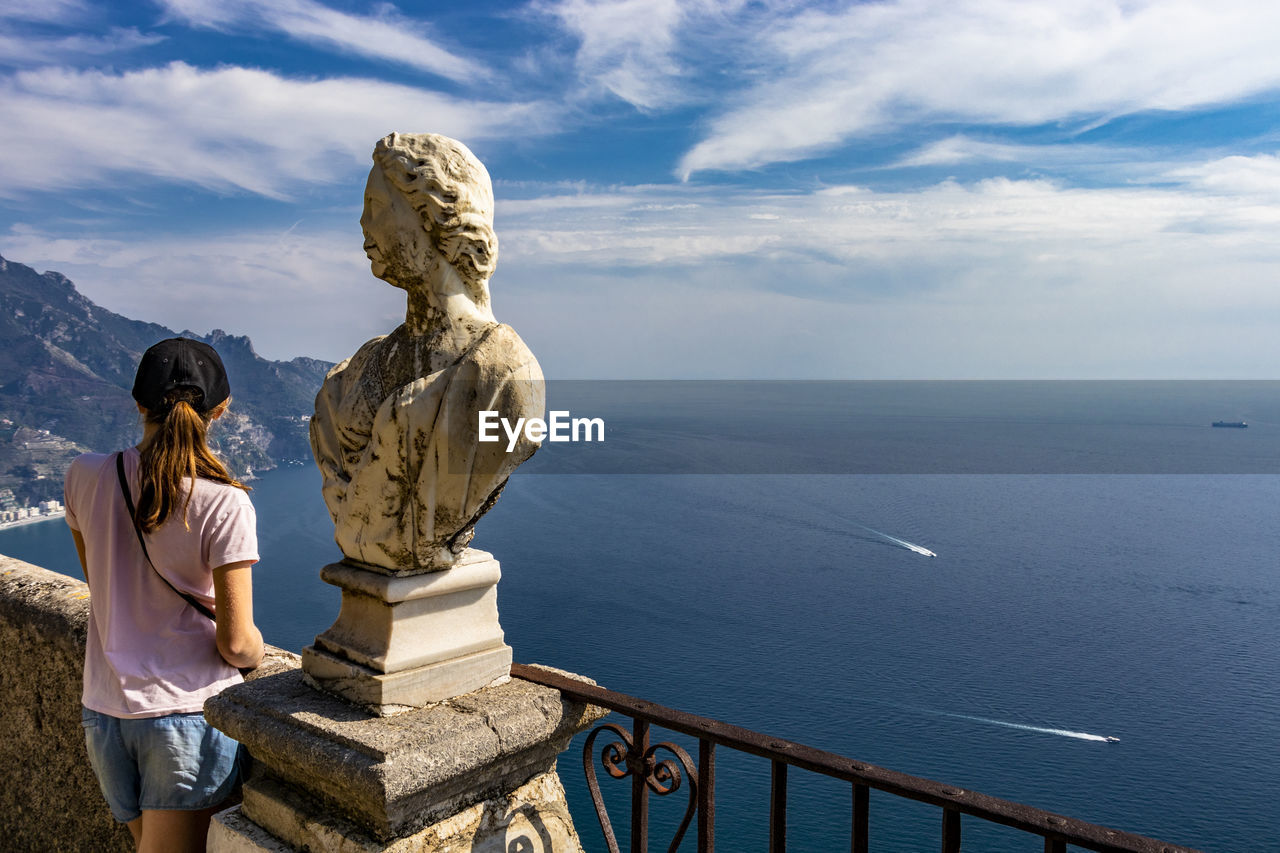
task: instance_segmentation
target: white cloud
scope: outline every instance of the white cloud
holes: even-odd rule
[[[20,225],[2,237],[3,257],[41,269],[52,269],[67,275],[86,296],[105,308],[135,319],[159,323],[177,331],[188,329],[203,333],[215,328],[251,337],[257,352],[267,358],[284,359],[302,355],[335,360],[347,357],[368,338],[388,331],[404,319],[404,293],[373,278],[361,248],[362,238],[354,220],[348,232],[310,231],[300,227],[267,234],[261,230],[195,236],[141,237],[135,240],[62,237]]]
[[[0,64],[14,66],[68,62],[78,62],[87,57],[95,57],[128,51],[156,44],[164,40],[163,35],[145,34],[134,28],[113,28],[103,36],[79,35],[50,38],[0,32]]]
[[[821,260],[836,265],[871,259],[896,262],[937,255],[973,262],[1016,246],[1039,253],[1069,241],[1078,243],[1077,253],[1122,249],[1143,241],[1164,242],[1179,230],[1203,230],[1207,221],[1219,228],[1248,229],[1267,221],[1242,221],[1238,197],[1154,188],[1071,189],[1043,180],[990,179],[969,185],[948,181],[917,191],[879,192],[856,186],[833,187],[810,193],[727,192],[712,188],[649,186],[498,203],[504,255],[564,263],[583,263],[599,267],[698,264],[743,257],[785,262]]]
[[[675,42],[675,30],[685,15],[678,0],[560,0],[543,5],[543,10],[559,19],[562,26],[581,41],[576,60],[580,74],[592,85],[601,88],[634,105],[644,108],[657,107],[671,98],[670,79],[678,74],[679,66],[672,53]]]
[[[0,4],[0,20],[23,21],[41,23],[63,23],[79,19],[87,9],[83,0],[6,0],[5,4]]]
[[[1195,166],[1186,167],[1172,171],[1171,176],[1189,181],[1210,191],[1258,199],[1268,199],[1273,204],[1280,206],[1280,156],[1272,155],[1241,156],[1236,155]]]
[[[950,181],[912,191],[879,191],[849,185],[806,193],[730,192],[698,186],[609,188],[588,203],[589,192],[498,205],[505,275],[515,282],[516,307],[536,321],[543,347],[567,339],[600,356],[575,367],[598,375],[1022,377],[1273,377],[1280,362],[1280,339],[1273,334],[1280,307],[1273,271],[1280,267],[1280,199],[1261,194],[1253,173],[1276,174],[1274,157],[1222,160],[1164,176],[1164,184],[1077,189],[1042,180]],[[566,306],[557,322],[539,300]]]
[[[1139,111],[1191,109],[1236,101],[1280,86],[1280,64],[1275,62],[1273,33],[1280,30],[1280,6],[1258,0],[1225,0],[1211,4],[1188,0],[1090,0],[1067,4],[1042,0],[889,0],[777,18],[756,32],[741,53],[752,58],[755,72],[740,92],[729,97],[725,111],[710,121],[704,139],[685,154],[678,170],[685,175],[704,169],[744,169],[812,156],[857,138],[916,123],[1027,125],[1069,121],[1099,121]]]
[[[693,94],[687,85],[688,66],[707,63],[709,54],[716,54],[734,39],[726,38],[733,14],[746,5],[745,0],[549,0],[534,4],[534,8],[555,18],[579,43],[575,58],[576,69],[589,90],[605,91],[643,110],[663,109],[690,100]]]
[[[1023,163],[1093,167],[1103,163],[1115,163],[1136,169],[1149,159],[1149,152],[1096,145],[1038,144],[1018,144],[981,140],[962,134],[958,134],[931,142],[891,164],[896,167],[916,167],[943,166],[982,162]]]
[[[472,142],[507,135],[517,126],[524,135],[547,131],[554,117],[545,105],[464,101],[420,89],[358,78],[293,79],[267,71],[230,66],[205,71],[177,61],[167,66],[120,73],[47,68],[0,77],[0,98],[6,119],[0,123],[0,149],[23,154],[0,159],[0,195],[30,190],[82,189],[145,176],[218,190],[241,190],[272,197],[289,197],[296,187],[344,178],[367,162],[374,142],[390,131],[435,131]]]
[[[449,51],[436,43],[421,23],[398,13],[393,6],[383,4],[373,16],[347,14],[311,0],[158,0],[170,16],[194,26],[218,29],[260,28],[279,32],[299,41],[376,59],[398,63],[463,82],[472,82],[491,76],[482,64]]]

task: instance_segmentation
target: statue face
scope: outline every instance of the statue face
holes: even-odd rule
[[[371,262],[371,273],[398,287],[407,287],[411,281],[424,275],[431,259],[431,242],[422,220],[404,195],[387,180],[380,166],[375,165],[370,172],[365,192],[364,210],[360,221],[365,240],[364,249]]]

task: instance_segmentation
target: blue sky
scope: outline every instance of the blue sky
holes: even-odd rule
[[[175,327],[248,333],[264,356],[342,358],[402,317],[403,295],[370,276],[357,221],[373,143],[389,131],[446,133],[467,143],[495,179],[500,257],[492,288],[496,316],[516,327],[554,378],[1275,378],[1280,356],[1280,5],[1266,2],[1146,0],[887,0],[875,3],[702,0],[615,0],[370,4],[313,0],[168,0],[98,3],[75,0],[5,0],[0,22],[0,255],[70,276],[91,299],[117,312]]]

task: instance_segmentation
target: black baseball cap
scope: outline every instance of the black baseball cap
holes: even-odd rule
[[[186,338],[178,337],[161,341],[148,349],[141,358],[132,392],[133,398],[149,411],[162,409],[166,393],[178,387],[192,387],[203,395],[195,407],[206,413],[230,397],[230,387],[224,366],[216,351],[209,344]]]

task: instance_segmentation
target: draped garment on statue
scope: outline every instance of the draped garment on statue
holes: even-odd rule
[[[388,364],[428,363],[424,353],[394,350],[414,347],[412,336],[384,336],[368,341],[353,357],[331,369],[319,393],[310,427],[312,449],[323,477],[322,494],[335,525],[335,540],[347,558],[395,572],[447,569],[471,539],[474,523],[491,507],[511,473],[539,447],[522,435],[510,453],[505,432],[497,442],[479,442],[479,412],[494,411],[514,425],[518,418],[544,417],[545,397],[542,373],[536,359],[512,328],[496,323],[485,328],[459,358],[439,371],[396,385],[394,375],[405,371],[387,369]]]

